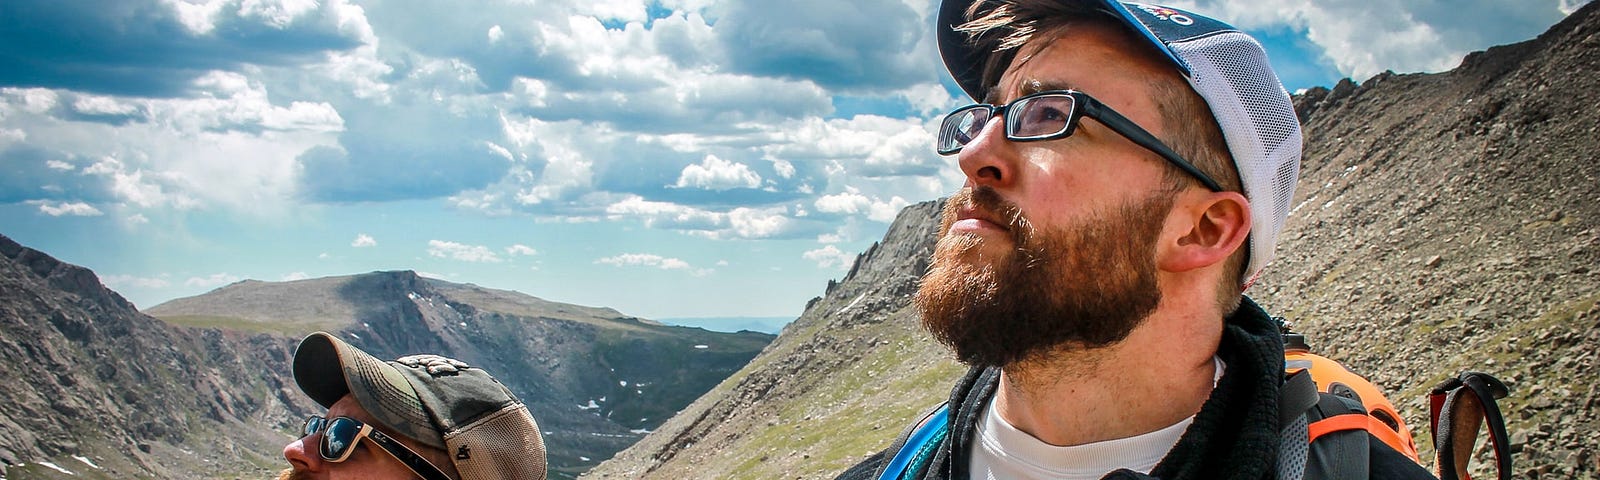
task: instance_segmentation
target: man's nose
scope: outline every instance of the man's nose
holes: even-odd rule
[[[1014,146],[1005,136],[1005,119],[999,114],[990,119],[973,139],[962,148],[958,155],[958,163],[967,179],[967,187],[980,186],[1000,187],[1014,181],[1016,154]]]
[[[283,456],[290,464],[292,468],[310,473],[321,473],[324,469],[325,464],[317,450],[316,440],[320,438],[320,434],[303,437],[288,444],[284,447]]]

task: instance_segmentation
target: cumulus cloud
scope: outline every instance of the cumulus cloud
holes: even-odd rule
[[[855,255],[842,251],[834,245],[827,245],[821,248],[807,251],[802,254],[803,258],[817,264],[818,268],[835,268],[842,269],[848,267],[854,261]]]
[[[518,256],[531,256],[539,254],[537,250],[528,246],[520,244],[515,244],[506,248],[507,255]]]
[[[443,258],[476,263],[497,263],[503,260],[490,249],[485,246],[463,244],[449,241],[429,240],[427,252],[431,257]]]
[[[193,79],[214,70],[239,71],[251,64],[287,64],[315,59],[327,52],[348,49],[371,39],[361,8],[342,0],[323,2],[211,2],[200,4],[159,0],[128,0],[111,9],[95,3],[59,2],[28,2],[7,4],[0,18],[0,57],[8,67],[0,71],[0,85],[32,86],[141,97],[172,97],[186,94]],[[39,47],[71,45],[65,56],[61,49]]]
[[[350,245],[357,248],[372,247],[378,245],[375,239],[369,235],[364,233],[359,233]]]
[[[1238,2],[1222,0],[1176,0],[1172,5],[1205,13],[1246,29],[1288,27],[1304,33],[1343,74],[1361,80],[1386,70],[1401,72],[1446,70],[1456,66],[1468,51],[1524,40],[1559,20],[1558,11],[1568,6],[1568,2],[1559,2],[1555,9],[1530,8],[1522,2],[1494,0],[1470,0],[1459,2],[1402,1],[1385,3],[1383,8],[1373,8],[1371,3],[1361,0],[1273,0],[1253,2]]]
[[[665,257],[655,254],[625,253],[610,257],[600,258],[593,262],[597,264],[604,264],[619,267],[651,267],[666,270],[682,270],[687,271],[696,276],[703,276],[713,272],[709,269],[696,269],[687,262],[680,259]]]
[[[723,160],[713,155],[707,155],[702,163],[690,165],[684,168],[675,185],[679,188],[696,188],[710,190],[725,190],[737,188],[755,188],[761,185],[761,177],[744,164]]]
[[[899,211],[910,205],[910,201],[898,196],[894,196],[887,200],[882,200],[864,195],[854,188],[848,188],[843,193],[820,196],[814,204],[818,211],[829,213],[853,215],[864,214],[871,220],[879,222],[891,222]]]
[[[29,203],[37,205],[40,212],[53,217],[68,216],[98,216],[103,215],[103,212],[91,205],[81,202],[59,202],[37,201],[30,201]]]

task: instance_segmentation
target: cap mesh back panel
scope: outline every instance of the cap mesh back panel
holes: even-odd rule
[[[1251,257],[1244,273],[1246,285],[1270,260],[1289,211],[1298,175],[1302,143],[1302,134],[1290,99],[1268,63],[1264,50],[1249,36],[1237,32],[1225,32],[1171,45],[1192,68],[1191,85],[1205,98],[1221,128],[1238,169],[1243,187],[1252,207]]]
[[[546,478],[546,452],[538,426],[523,404],[510,406],[446,436],[447,452],[452,458],[463,480],[540,480]]]

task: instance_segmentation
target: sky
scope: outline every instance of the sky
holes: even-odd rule
[[[967,102],[943,70],[932,42],[934,0],[325,0],[28,0],[0,2],[0,235],[97,272],[104,283],[143,308],[245,279],[279,281],[387,270],[414,270],[426,276],[521,292],[554,301],[608,307],[644,318],[793,317],[885,232],[900,208],[951,194],[963,182],[953,160],[933,153],[931,132],[942,114]],[[1289,92],[1392,71],[1435,72],[1451,69],[1470,51],[1533,38],[1585,2],[1581,0],[1395,0],[1378,7],[1368,0],[1184,0],[1169,5],[1208,14],[1258,36]]]

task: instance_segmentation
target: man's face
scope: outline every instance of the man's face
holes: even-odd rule
[[[323,435],[319,433],[292,441],[284,448],[283,455],[291,466],[280,475],[279,480],[301,480],[416,479],[416,475],[397,459],[368,439],[361,439],[354,447],[358,450],[343,462],[334,463],[323,460],[317,450]],[[429,448],[408,438],[397,435],[379,426],[375,419],[350,395],[346,395],[330,407],[325,416],[330,419],[341,416],[350,417],[384,431],[414,451],[421,453],[428,452]],[[432,457],[430,461],[438,461]]]
[[[994,120],[960,153],[959,163],[968,180],[965,188],[947,204],[934,261],[917,296],[926,327],[966,363],[1003,366],[1060,348],[1099,348],[1122,340],[1160,303],[1154,252],[1174,199],[1165,177],[1165,161],[1087,117],[1070,138],[1022,144],[1005,140],[1000,119]],[[1090,94],[1158,136],[1164,131],[1146,78],[1174,73],[1155,62],[1125,53],[1126,37],[1107,26],[1083,24],[1070,27],[1051,43],[1049,33],[1023,47],[987,103],[1001,104],[1036,91],[1069,88]]]

